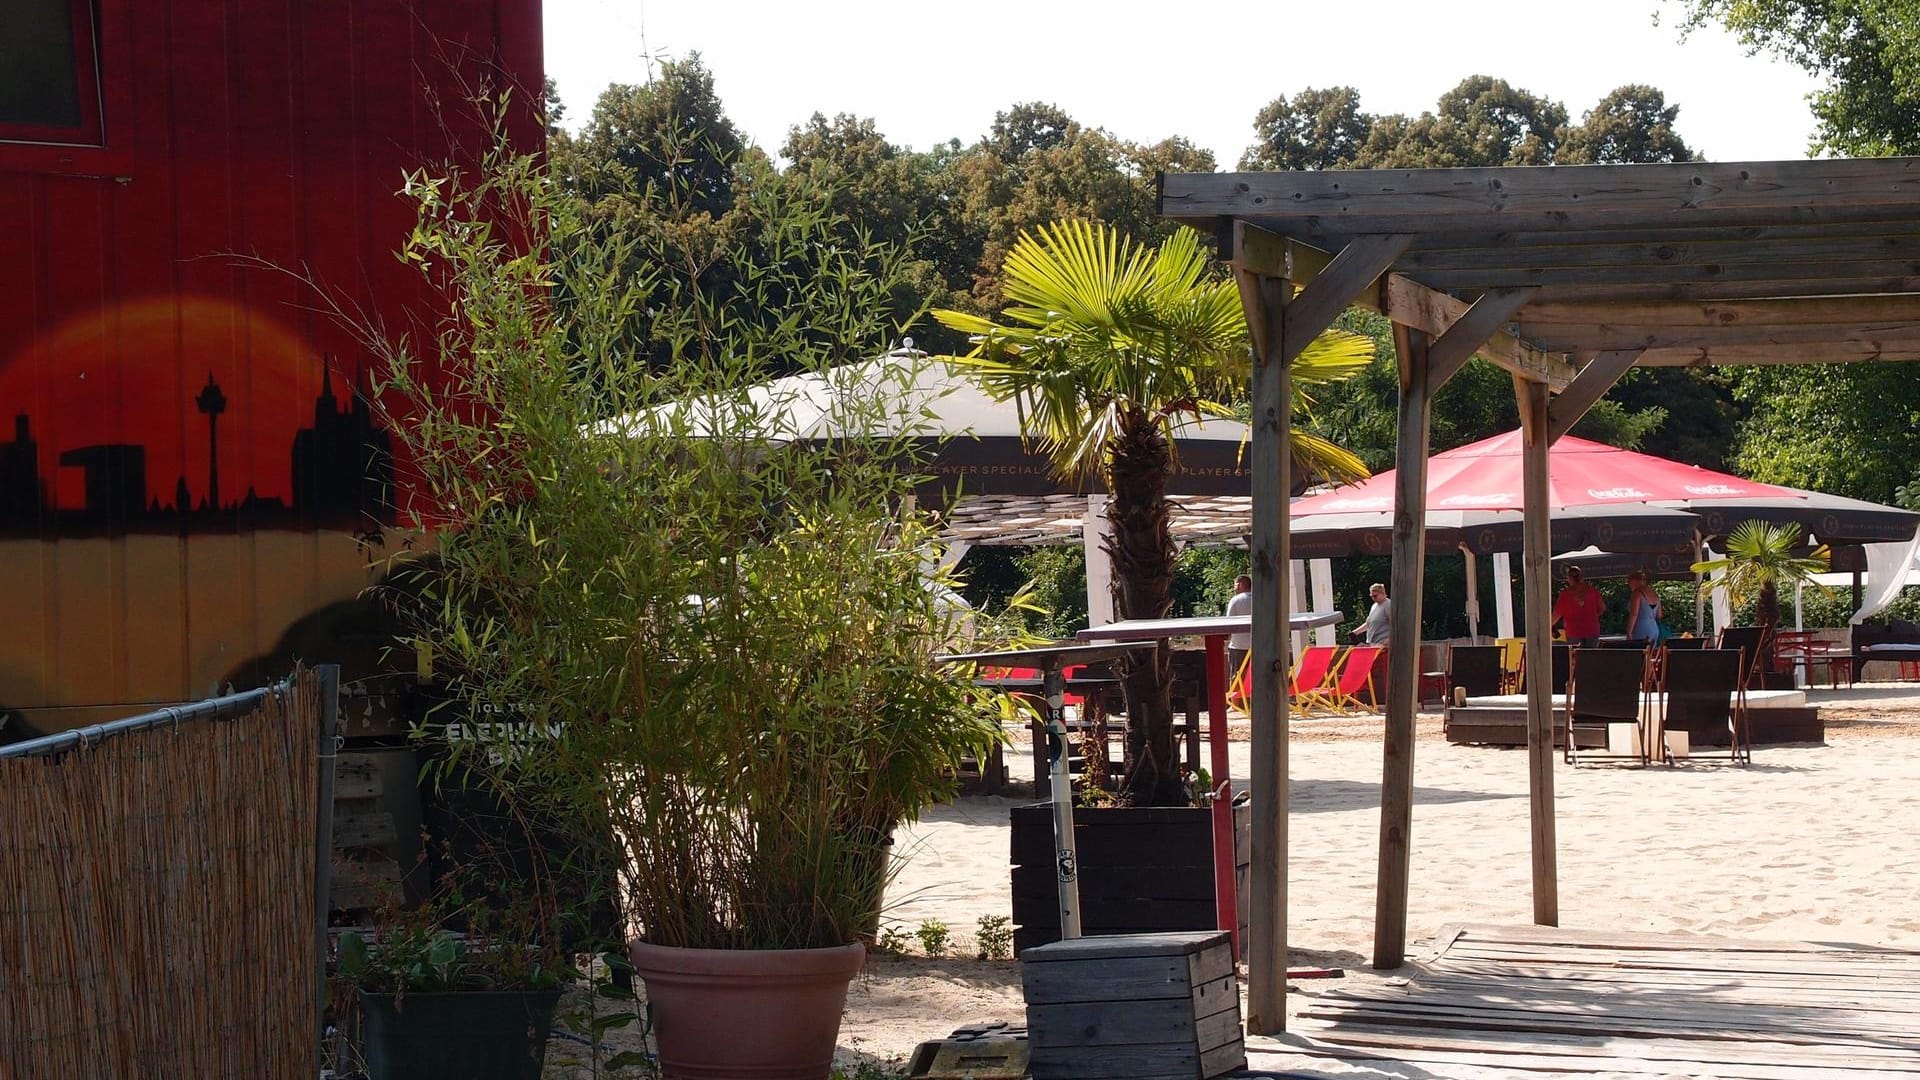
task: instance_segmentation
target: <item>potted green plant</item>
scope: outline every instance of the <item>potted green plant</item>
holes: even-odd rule
[[[531,737],[450,740],[454,763],[499,773],[503,798],[549,833],[586,838],[578,858],[610,865],[666,1077],[827,1077],[846,988],[878,919],[896,825],[952,791],[957,763],[1000,737],[991,703],[973,701],[965,673],[933,662],[957,628],[930,521],[911,496],[924,445],[901,435],[891,386],[838,383],[839,364],[871,355],[897,330],[883,315],[905,265],[901,252],[868,240],[832,211],[829,194],[752,158],[737,162],[725,217],[695,207],[691,181],[671,174],[640,184],[600,176],[592,199],[570,192],[565,167],[497,148],[471,168],[451,166],[409,178],[418,222],[401,256],[426,273],[445,305],[418,320],[432,331],[403,337],[365,326],[411,507],[436,525],[437,570],[419,589],[411,639],[431,655],[455,717],[506,704]]]
[[[551,951],[522,941],[460,935],[418,914],[387,920],[375,941],[351,930],[340,935],[337,977],[355,992],[362,1011],[361,1049],[369,1080],[537,1080],[541,1076],[548,1036],[569,970]]]
[[[1753,519],[1741,522],[1727,537],[1724,556],[1696,562],[1690,567],[1696,574],[1711,575],[1700,582],[1701,595],[1709,595],[1715,588],[1726,588],[1731,605],[1738,608],[1752,602],[1755,622],[1762,630],[1752,666],[1764,675],[1775,668],[1775,635],[1780,618],[1779,586],[1811,583],[1822,592],[1831,594],[1814,576],[1828,569],[1830,554],[1825,544],[1808,552],[1801,546],[1802,528],[1796,523],[1774,523]]]
[[[998,321],[948,309],[934,313],[944,325],[972,336],[975,348],[963,358],[993,395],[1018,402],[1028,433],[1043,444],[1062,476],[1102,479],[1110,496],[1107,547],[1114,571],[1114,612],[1119,619],[1162,619],[1170,612],[1176,564],[1165,479],[1174,454],[1174,429],[1184,418],[1229,415],[1244,401],[1249,362],[1248,331],[1235,283],[1215,273],[1196,233],[1185,229],[1155,248],[1138,245],[1104,224],[1070,220],[1023,234],[1007,258],[1004,276],[1009,305]],[[1083,929],[1090,933],[1211,928],[1217,919],[1209,811],[1197,804],[1173,743],[1170,647],[1160,647],[1117,662],[1125,699],[1128,765],[1118,803],[1076,815]],[[1020,948],[1058,938],[1051,814],[1046,807],[1022,807],[1012,813],[1014,919]],[[1368,338],[1331,330],[1313,341],[1291,365],[1296,392],[1360,372],[1373,358]],[[1291,447],[1297,460],[1316,476],[1343,480],[1365,476],[1363,462],[1328,441],[1296,428]]]

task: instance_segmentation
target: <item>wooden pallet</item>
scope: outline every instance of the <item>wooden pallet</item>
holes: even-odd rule
[[[402,871],[390,852],[398,834],[392,814],[380,808],[383,786],[382,775],[372,755],[343,753],[336,758],[332,863],[329,900],[330,912],[351,915],[365,914],[398,901],[402,890]]]
[[[1253,1067],[1312,1077],[1314,1063],[1395,1062],[1435,1075],[1579,1076],[1596,1074],[1797,1080],[1801,1078],[1920,1078],[1920,953],[1810,943],[1753,941],[1689,935],[1644,934],[1472,925],[1444,930],[1434,954],[1405,986],[1335,991],[1297,998],[1286,1047],[1249,1045]]]

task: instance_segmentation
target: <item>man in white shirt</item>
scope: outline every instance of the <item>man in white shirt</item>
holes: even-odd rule
[[[1390,601],[1384,584],[1375,583],[1370,586],[1369,595],[1373,603],[1363,624],[1351,631],[1352,636],[1360,638],[1368,645],[1386,645],[1390,636]]]
[[[1229,636],[1227,648],[1228,671],[1230,680],[1236,677],[1251,648],[1251,631],[1236,633]],[[1225,616],[1250,615],[1252,606],[1251,589],[1251,578],[1242,574],[1235,580],[1235,592],[1225,608]]]

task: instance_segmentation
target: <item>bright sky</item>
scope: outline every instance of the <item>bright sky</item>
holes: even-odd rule
[[[1682,43],[1674,25],[1680,6],[1655,0],[1541,0],[1488,8],[1420,2],[1133,5],[1105,0],[978,0],[956,5],[904,0],[545,0],[546,64],[577,127],[607,83],[645,81],[644,56],[702,54],[730,118],[770,154],[813,111],[871,116],[889,141],[922,149],[955,136],[969,144],[987,131],[996,112],[1020,101],[1051,101],[1082,123],[1143,143],[1179,133],[1212,150],[1221,168],[1232,168],[1251,139],[1253,116],[1267,101],[1311,86],[1354,85],[1368,112],[1417,114],[1432,109],[1439,95],[1471,74],[1487,74],[1562,103],[1576,120],[1618,84],[1650,83],[1681,107],[1677,127],[1687,143],[1718,161],[1804,158],[1812,123],[1805,99],[1814,81],[1795,66],[1750,56],[1726,34],[1701,31]]]

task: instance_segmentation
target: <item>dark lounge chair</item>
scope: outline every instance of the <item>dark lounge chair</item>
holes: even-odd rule
[[[1578,649],[1572,653],[1567,703],[1566,762],[1576,763],[1582,758],[1582,744],[1601,748],[1584,752],[1587,758],[1637,761],[1643,765],[1649,762],[1649,732],[1644,708],[1650,658],[1646,650],[1606,649]],[[1623,755],[1608,751],[1610,725],[1618,723],[1634,723],[1639,739],[1639,752]]]
[[[1447,670],[1447,684],[1450,704],[1454,688],[1465,688],[1468,697],[1482,697],[1497,696],[1502,692],[1504,680],[1503,647],[1499,645],[1455,645],[1449,647]]]
[[[1669,651],[1662,660],[1663,704],[1655,749],[1669,766],[1675,760],[1666,747],[1666,733],[1673,730],[1688,733],[1689,757],[1694,757],[1693,748],[1707,744],[1706,736],[1728,735],[1727,760],[1738,765],[1751,764],[1751,749],[1748,734],[1745,686],[1742,676],[1748,669],[1748,659],[1737,649]]]
[[[1748,689],[1763,689],[1768,661],[1772,651],[1769,630],[1766,626],[1735,626],[1722,629],[1719,634],[1717,648],[1721,650],[1738,651],[1744,655],[1741,677],[1742,686]]]

